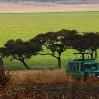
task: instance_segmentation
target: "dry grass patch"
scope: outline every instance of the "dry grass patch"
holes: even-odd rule
[[[24,84],[22,83],[27,84],[44,84],[49,83],[47,84],[53,83],[57,83],[55,82],[60,83],[68,81],[67,80],[67,76],[65,72],[65,70],[52,70],[54,71],[46,70],[47,71],[38,70],[40,71],[36,70],[25,70],[21,71],[22,70],[18,71],[13,71],[9,72],[12,74],[12,83],[15,84]]]
[[[83,80],[77,81],[71,78],[71,79],[66,75],[65,70],[54,70],[52,71],[48,70],[44,71],[38,70],[21,70],[19,71],[11,71],[10,73],[12,76],[11,83],[7,86],[4,89],[0,90],[0,99],[83,99],[84,96],[84,99],[98,99],[99,95],[98,93],[99,91],[99,79],[93,78],[90,77],[85,83]]]

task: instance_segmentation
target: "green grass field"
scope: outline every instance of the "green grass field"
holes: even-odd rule
[[[3,45],[7,40],[11,39],[15,39],[20,38],[24,40],[27,40],[34,37],[36,35],[40,33],[44,33],[48,31],[56,31],[62,29],[75,29],[79,31],[80,32],[98,32],[99,30],[99,12],[66,12],[62,13],[32,13],[24,14],[26,13],[20,14],[2,14],[1,12],[0,17],[0,46],[4,46]],[[36,56],[31,59],[32,60],[27,60],[29,66],[57,66],[57,62],[56,59],[55,59],[50,56]],[[5,66],[6,64],[7,68],[11,68],[18,69],[23,68],[23,66],[20,62],[16,62],[16,61],[11,62],[7,59],[5,59]],[[69,52],[66,53],[66,51],[62,57],[63,61],[62,61],[63,66],[66,66],[66,62],[70,59],[74,57],[72,53],[71,52],[73,51],[69,51]]]

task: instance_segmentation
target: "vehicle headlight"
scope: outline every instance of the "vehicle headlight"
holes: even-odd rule
[[[99,79],[99,76],[97,76],[98,77]]]

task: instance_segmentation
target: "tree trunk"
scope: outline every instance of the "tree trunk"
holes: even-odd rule
[[[93,52],[91,52],[90,55],[91,55],[91,59],[93,59]]]
[[[57,57],[58,61],[58,67],[61,68],[61,59],[60,54],[58,58]]]
[[[0,77],[3,77],[5,74],[5,70],[3,60],[1,56],[0,57]]]
[[[22,62],[26,69],[30,69],[29,68],[25,61],[22,60],[21,62]]]
[[[95,53],[95,58],[97,58],[98,57],[97,50],[96,48]]]

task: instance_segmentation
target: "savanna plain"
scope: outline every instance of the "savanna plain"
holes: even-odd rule
[[[99,30],[99,12],[62,12],[50,13],[44,12],[46,13],[0,13],[0,38],[1,36],[0,42],[0,46],[2,46],[10,39],[21,39],[25,41],[26,41],[32,38],[38,34],[43,33],[45,33],[51,31],[57,31],[63,29],[67,29],[76,30],[81,33],[86,32],[98,32]],[[30,67],[37,66],[44,66],[42,67],[51,66],[57,66],[57,60],[50,56],[43,56],[39,55],[34,57],[30,60],[27,60],[27,64],[28,63]],[[24,68],[20,62],[12,61],[11,62],[8,58],[6,59],[5,60],[5,64],[8,69],[24,69]],[[63,67],[65,67],[67,63],[71,58],[75,58],[75,57],[72,50],[70,50],[65,52],[64,52],[62,56],[62,63]]]
[[[66,74],[66,66],[69,60],[74,59],[75,57],[73,53],[75,51],[71,50],[68,50],[63,53],[62,58],[62,69],[51,69],[29,70],[25,70],[24,66],[19,62],[15,60],[16,61],[12,61],[8,58],[4,58],[4,64],[6,68],[7,71],[5,71],[6,73],[0,82],[2,84],[0,87],[0,99],[84,99],[98,99],[99,97],[99,77],[98,79],[94,77],[90,77],[85,81],[84,82],[83,77],[81,80],[77,80]],[[10,39],[21,39],[25,41],[26,41],[41,33],[45,33],[49,31],[57,31],[63,29],[77,30],[79,33],[90,32],[99,32],[99,12],[48,12],[50,13],[45,12],[43,13],[0,13],[0,46],[2,46]],[[33,56],[31,60],[27,60],[28,66],[31,67],[41,67],[45,68],[50,67],[57,67],[57,60],[52,57],[48,55],[45,56],[39,55],[35,56]]]

